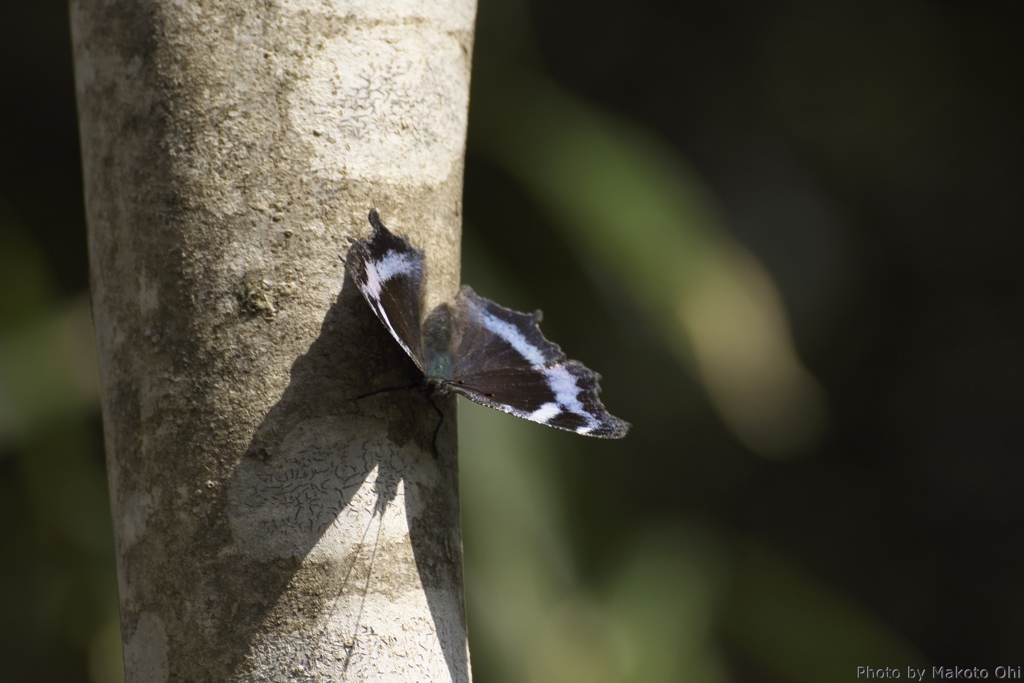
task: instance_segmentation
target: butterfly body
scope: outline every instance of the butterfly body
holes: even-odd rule
[[[473,401],[542,424],[582,434],[604,438],[622,438],[630,425],[608,413],[598,398],[600,376],[577,361],[569,360],[557,345],[545,339],[539,328],[541,313],[526,314],[513,311],[477,295],[469,286],[463,286],[451,304],[441,304],[420,321],[426,268],[424,251],[414,248],[405,238],[389,232],[374,209],[368,215],[375,232],[367,239],[354,241],[348,260],[349,271],[368,304],[424,375],[423,384],[428,393],[442,396],[457,393]]]
[[[446,381],[451,379],[451,371],[452,365],[450,356],[447,354],[439,354],[428,361],[428,366],[425,375],[428,381],[433,381],[441,385]]]

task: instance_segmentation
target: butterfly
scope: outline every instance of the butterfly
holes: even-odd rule
[[[609,414],[598,397],[600,376],[577,361],[568,359],[557,345],[545,339],[540,330],[541,312],[526,314],[514,311],[476,294],[467,284],[462,287],[452,304],[440,304],[424,320],[421,315],[426,267],[424,250],[414,248],[406,238],[388,231],[375,208],[368,217],[374,233],[364,240],[352,240],[346,267],[369,306],[423,374],[422,385],[433,395],[443,396],[455,393],[481,404],[531,421],[584,435],[611,439],[625,436],[631,425]]]

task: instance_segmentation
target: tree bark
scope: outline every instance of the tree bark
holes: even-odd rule
[[[374,317],[343,270],[348,238],[368,235],[367,210],[376,205],[388,226],[428,252],[427,308],[454,295],[458,285],[462,179],[474,2],[278,1],[73,0],[71,7],[96,329],[127,681],[466,681],[470,679],[462,587],[454,403],[447,404],[435,458],[431,442],[437,415],[416,392],[391,392],[355,401],[368,391],[413,382],[413,366]]]

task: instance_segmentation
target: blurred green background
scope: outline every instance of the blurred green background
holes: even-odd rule
[[[480,0],[466,178],[464,279],[483,294],[520,310],[544,309],[546,335],[603,375],[604,398],[611,411],[635,424],[621,443],[578,438],[461,402],[460,415],[467,591],[474,674],[479,683],[725,681],[811,682],[855,680],[857,666],[1017,666],[1024,647],[1024,437],[1024,280],[1022,276],[1022,16],[1016,5],[988,2],[634,1]],[[121,674],[114,571],[88,308],[84,225],[66,5],[47,0],[6,5],[0,28],[3,133],[0,138],[0,678],[5,681],[119,681]]]

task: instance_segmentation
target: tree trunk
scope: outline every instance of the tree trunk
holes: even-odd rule
[[[439,3],[319,2],[73,0],[71,10],[107,459],[114,521],[127,681],[466,681],[470,679],[462,589],[454,404],[448,403],[435,457],[431,440],[438,417],[416,392],[391,392],[356,401],[365,392],[413,382],[413,368],[343,273],[349,238],[368,235],[367,211],[375,205],[389,226],[428,251],[428,307],[453,295],[458,285],[462,179],[474,1],[452,0]]]

